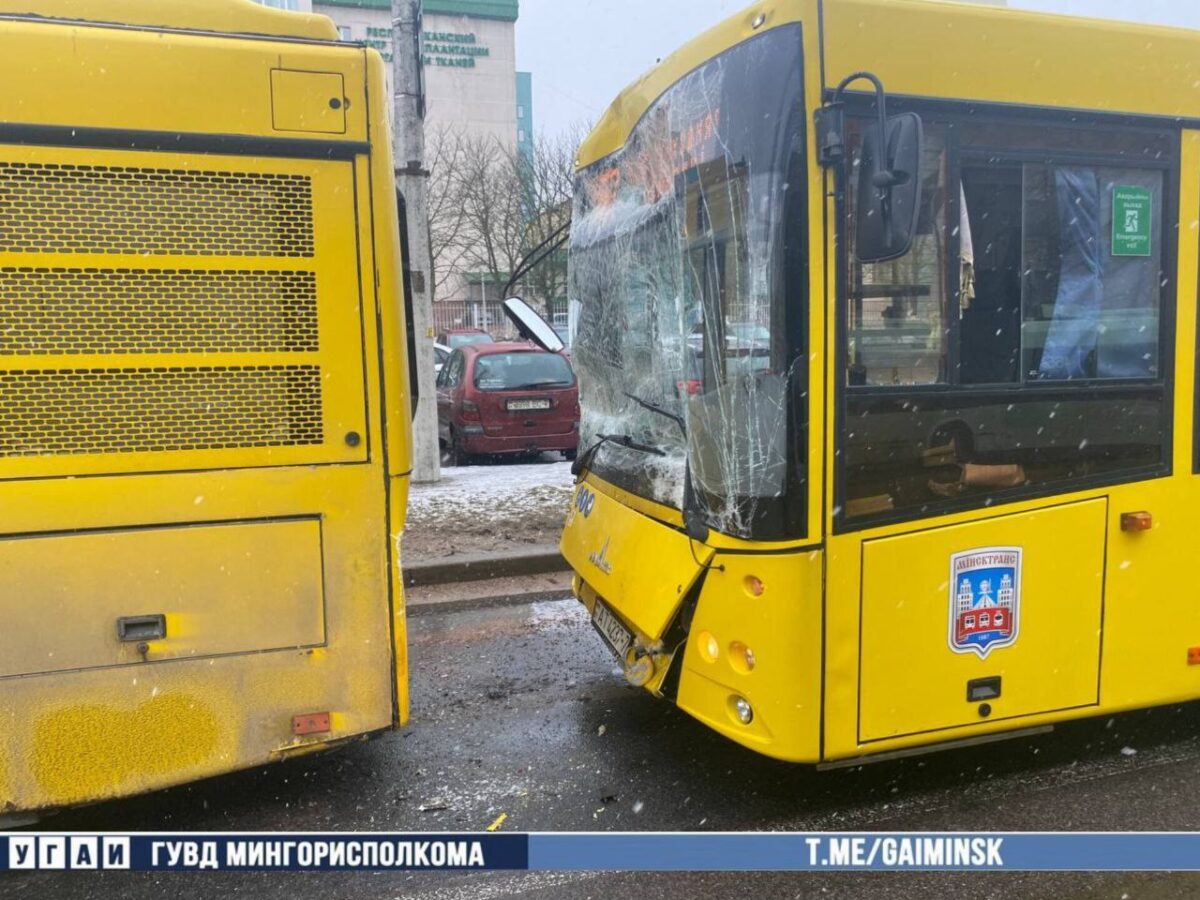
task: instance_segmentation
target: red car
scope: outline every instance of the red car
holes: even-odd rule
[[[548,352],[528,343],[509,342],[464,345],[454,349],[437,379],[440,442],[450,452],[453,465],[464,465],[476,454],[535,454],[542,451],[557,451],[572,459],[577,449],[580,410],[575,375],[567,358],[561,354]]]
[[[481,329],[475,328],[454,328],[441,331],[434,342],[455,349],[466,344],[477,343],[491,343],[494,339],[491,334]]]

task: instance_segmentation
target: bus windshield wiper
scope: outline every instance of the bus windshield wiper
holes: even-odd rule
[[[684,485],[682,510],[685,530],[690,539],[704,542],[708,540],[709,530],[701,498],[696,491],[691,478],[691,459],[685,456],[684,467]],[[628,392],[622,392],[630,399],[644,408],[671,420],[678,426],[686,444],[688,437],[686,423],[683,417]],[[697,558],[693,549],[693,559]]]
[[[686,423],[683,417],[653,403],[628,392],[623,392],[625,396],[632,400],[640,406],[650,411],[669,419],[677,425],[686,440],[687,435],[687,430]]]
[[[659,456],[667,456],[666,452],[662,448],[637,441],[628,435],[620,434],[601,434],[588,448],[578,455],[571,468],[571,472],[577,479],[585,469],[589,469],[592,461],[601,446],[606,443],[614,443],[626,448]]]
[[[666,456],[666,452],[662,448],[645,443],[639,442],[627,435],[621,434],[598,435],[602,441],[612,442],[627,448],[660,456]]]

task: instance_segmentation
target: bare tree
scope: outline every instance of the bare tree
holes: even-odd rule
[[[567,285],[567,259],[566,242],[569,236],[574,178],[574,160],[579,141],[577,134],[568,133],[552,139],[540,134],[535,142],[532,157],[519,159],[529,216],[525,236],[523,259],[514,272],[520,272],[519,279],[530,299],[542,304],[548,316],[552,315],[554,302],[565,296]]]
[[[466,140],[459,128],[441,127],[428,134],[426,143],[427,165],[430,173],[427,192],[429,233],[432,262],[432,275],[433,295],[435,300],[460,272],[467,244],[467,218],[460,199],[459,181],[466,156]]]
[[[554,301],[565,295],[567,275],[565,242],[570,222],[575,150],[585,130],[579,127],[555,139],[539,136],[529,157],[489,136],[472,136],[453,129],[442,129],[430,136],[430,226],[436,291],[468,273],[496,286],[496,300],[502,287],[516,279],[516,287],[551,314]]]
[[[468,239],[463,261],[466,270],[486,278],[498,286],[503,285],[522,257],[524,244],[527,213],[523,199],[523,187],[516,153],[491,137],[477,137],[464,140],[465,153],[458,180],[459,198],[467,224]]]

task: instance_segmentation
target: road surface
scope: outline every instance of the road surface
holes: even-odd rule
[[[503,830],[992,829],[1190,830],[1200,828],[1200,706],[1173,707],[1067,725],[1051,735],[825,773],[765,759],[722,739],[667,704],[626,686],[577,603],[564,600],[463,611],[428,610],[410,619],[414,722],[407,730],[321,757],[302,759],[151,795],[60,814],[40,826],[51,830],[481,830],[504,814]],[[1182,898],[1200,895],[1200,877],[1187,875],[725,874],[380,874],[102,873],[97,875],[32,873],[0,879],[0,898],[164,897],[177,888],[208,897],[287,898],[498,898],[703,897],[942,898]]]

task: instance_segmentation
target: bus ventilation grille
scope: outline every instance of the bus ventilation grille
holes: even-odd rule
[[[256,161],[234,162],[238,169],[219,170],[225,160],[215,158],[196,170],[167,167],[74,164],[81,154],[59,148],[34,148],[19,161],[0,159],[0,459],[13,459],[12,474],[41,474],[43,468],[16,464],[16,457],[47,457],[45,472],[102,471],[109,463],[80,457],[170,451],[207,451],[325,444],[324,359],[319,332],[318,261],[314,231],[314,174],[253,171]],[[183,457],[146,464],[164,468],[272,464],[270,452],[257,456]]]
[[[34,456],[48,454],[187,450],[315,444],[323,443],[320,397],[320,369],[315,366],[255,366],[247,367],[30,370],[0,371],[0,413],[5,425],[0,431],[0,456]]]
[[[308,271],[68,268],[0,268],[0,355],[147,353],[300,352],[318,350],[316,274]]]
[[[265,173],[249,173],[9,162],[0,164],[0,251],[35,253],[76,253],[312,257],[314,250],[311,214],[311,181],[307,176]]]

